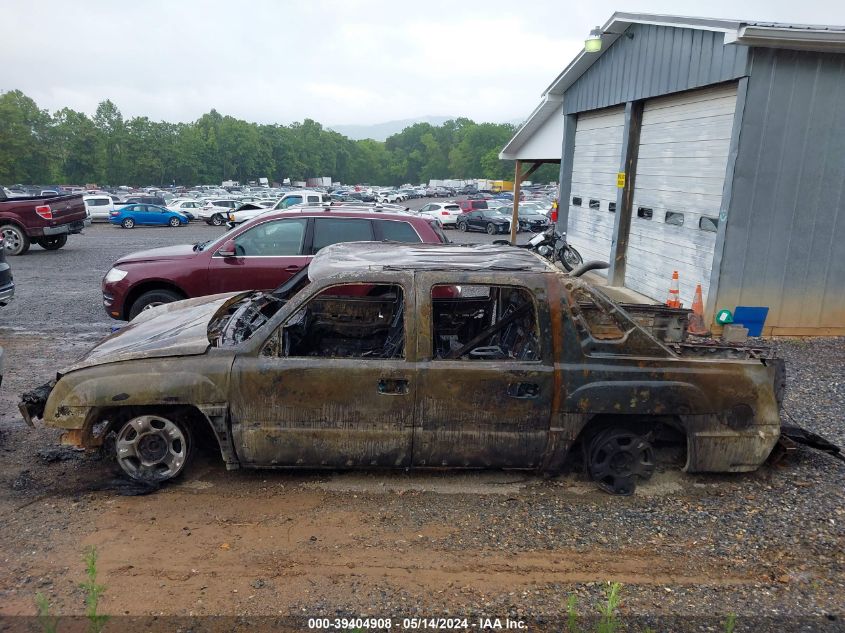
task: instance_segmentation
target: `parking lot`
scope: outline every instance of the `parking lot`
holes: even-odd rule
[[[622,582],[622,616],[642,613],[690,616],[815,616],[820,629],[827,614],[840,612],[845,588],[845,464],[803,449],[782,464],[750,474],[711,476],[661,472],[629,498],[612,497],[596,490],[578,471],[547,480],[528,473],[371,473],[226,471],[212,455],[203,455],[184,479],[147,496],[122,496],[116,466],[107,461],[55,449],[58,433],[25,425],[15,407],[19,393],[44,382],[119,324],[103,312],[99,281],[117,257],[139,249],[209,240],[223,230],[194,222],[186,228],[122,229],[96,224],[55,253],[34,247],[29,254],[11,259],[18,291],[14,302],[0,311],[0,341],[7,355],[0,402],[0,607],[3,614],[31,614],[36,591],[47,595],[57,611],[75,612],[82,598],[83,550],[94,544],[100,553],[100,581],[106,585],[102,611],[127,614],[370,615],[370,605],[378,604],[384,613],[404,615],[461,613],[560,616],[570,594],[575,594],[584,613],[594,613],[607,581]],[[837,339],[793,340],[775,343],[788,362],[787,411],[802,425],[844,444],[841,413],[845,408],[845,346]],[[447,233],[453,240],[483,242],[494,239],[484,233]]]

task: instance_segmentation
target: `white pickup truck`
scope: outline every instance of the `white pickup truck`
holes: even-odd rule
[[[240,211],[233,211],[228,214],[229,221],[227,225],[232,226],[240,224],[270,210],[283,210],[289,207],[302,204],[315,205],[329,204],[331,201],[328,195],[320,191],[306,190],[296,190],[284,194],[271,208],[263,209],[252,209]]]

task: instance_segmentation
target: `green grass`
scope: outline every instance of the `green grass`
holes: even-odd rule
[[[88,633],[101,633],[110,617],[98,613],[100,600],[107,586],[97,583],[97,547],[91,546],[86,552],[83,559],[85,563],[86,573],[86,581],[80,584],[85,594],[85,615],[88,620]],[[35,601],[37,616],[44,633],[57,633],[59,617],[50,615],[50,604],[48,598],[39,592],[35,597]]]
[[[97,584],[97,559],[98,557],[96,547],[91,546],[85,554],[84,559],[86,566],[86,574],[87,580],[81,586],[85,592],[86,616],[89,621],[88,631],[91,633],[100,633],[108,620],[108,616],[98,614],[98,610],[99,602],[106,588],[105,585]]]
[[[621,602],[620,593],[622,584],[618,583],[608,583],[606,587],[606,603],[599,607],[600,619],[596,631],[599,633],[615,633],[621,624],[617,614],[617,610]]]
[[[35,600],[38,620],[44,632],[45,633],[56,633],[58,622],[58,617],[52,616],[50,614],[50,607],[49,600],[42,593],[38,592],[36,595]]]

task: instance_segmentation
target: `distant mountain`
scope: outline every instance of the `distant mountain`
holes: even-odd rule
[[[369,139],[384,141],[390,136],[399,132],[417,123],[428,123],[436,126],[441,125],[447,121],[457,118],[453,116],[425,116],[420,118],[396,120],[369,125],[348,124],[330,125],[326,127],[354,140]]]

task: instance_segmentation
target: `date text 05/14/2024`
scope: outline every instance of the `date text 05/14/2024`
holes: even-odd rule
[[[376,618],[372,617],[360,618],[308,618],[307,624],[309,629],[316,630],[349,630],[354,629],[389,630],[395,627],[404,630],[527,630],[527,624],[521,620],[513,620],[509,618],[481,617],[472,619],[466,618],[417,617],[403,618]]]

